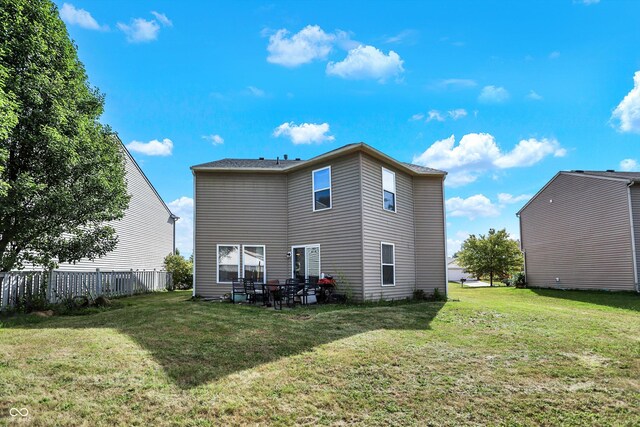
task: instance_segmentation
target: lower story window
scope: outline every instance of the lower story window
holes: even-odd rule
[[[235,245],[217,245],[217,283],[229,283],[240,278],[250,279],[259,283],[265,283],[266,271],[266,249],[265,245]]]
[[[386,243],[381,243],[381,274],[382,286],[395,286],[395,248],[394,244]]]
[[[243,266],[244,278],[253,280],[255,282],[264,283],[265,273],[266,268],[265,261],[265,245],[259,245],[253,246],[245,245],[243,248]]]
[[[240,245],[217,245],[217,277],[219,283],[230,283],[234,280],[238,279],[240,275]]]

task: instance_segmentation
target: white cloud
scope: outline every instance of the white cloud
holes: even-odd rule
[[[637,71],[634,75],[634,87],[624,98],[615,109],[612,114],[611,120],[617,119],[619,121],[617,129],[622,132],[629,132],[640,133],[640,71]]]
[[[127,35],[127,41],[134,43],[148,42],[157,39],[160,27],[155,20],[148,21],[142,18],[134,18],[129,25],[118,22],[117,27]]]
[[[459,109],[452,110],[448,111],[448,115],[454,120],[459,120],[457,119],[463,118],[467,116],[467,111],[464,109],[459,108]]]
[[[180,217],[180,218],[176,223],[176,246],[182,255],[187,257],[191,255],[193,251],[193,210],[194,202],[192,198],[183,196],[167,204],[172,213]]]
[[[410,29],[406,29],[394,36],[388,37],[385,39],[385,43],[392,44],[400,44],[404,43],[409,44],[414,44],[416,40],[419,33],[418,31]]]
[[[72,25],[77,25],[85,29],[98,30],[103,30],[108,28],[106,27],[101,27],[88,11],[81,9],[77,9],[71,4],[65,2],[59,12],[61,19],[66,23]]]
[[[168,156],[172,155],[173,143],[170,139],[165,138],[161,141],[157,140],[152,140],[146,143],[138,141],[133,141],[126,145],[126,146],[129,151],[138,153],[150,156]]]
[[[543,97],[533,90],[530,90],[529,94],[526,95],[526,98],[530,100],[538,101],[543,99]]]
[[[466,217],[473,220],[479,217],[495,217],[500,215],[500,212],[497,206],[492,203],[487,197],[481,194],[478,194],[465,199],[458,197],[454,197],[447,200],[446,203],[447,214],[453,217]]]
[[[441,122],[445,121],[445,118],[441,115],[439,111],[435,110],[430,110],[428,113],[428,118],[427,116],[426,122],[431,122],[429,121],[435,120]]]
[[[423,113],[419,113],[412,115],[412,116],[410,120],[415,121],[421,120],[425,117]]]
[[[455,136],[437,141],[419,155],[413,157],[413,162],[417,164],[445,170],[449,172],[446,182],[448,186],[461,186],[475,181],[482,172],[493,169],[501,169],[530,166],[540,161],[547,156],[561,157],[566,155],[566,150],[554,139],[544,138],[540,140],[534,139],[522,140],[509,152],[503,154],[492,135],[485,133],[472,133],[463,136],[458,145],[456,145]]]
[[[277,137],[282,136],[288,137],[294,144],[302,144],[321,143],[325,141],[332,141],[336,138],[332,135],[328,135],[330,128],[328,123],[317,124],[309,123],[303,123],[299,125],[295,125],[292,121],[288,123],[283,123],[274,130],[273,136]]]
[[[537,163],[547,156],[552,155],[555,157],[564,157],[566,154],[566,150],[560,147],[559,143],[554,139],[549,139],[545,138],[538,140],[534,138],[526,140],[522,140],[516,145],[512,151],[501,156],[494,161],[495,165],[500,168],[526,167]]]
[[[457,89],[470,88],[477,86],[477,81],[470,79],[452,78],[441,80],[435,85],[438,88],[449,89],[449,88],[453,89]]]
[[[214,146],[223,144],[224,140],[220,135],[216,134],[211,134],[213,135],[206,135],[202,137],[202,138],[211,142]]]
[[[281,29],[269,37],[269,44],[267,48],[269,54],[267,58],[268,62],[281,65],[288,67],[294,67],[317,60],[321,60],[325,59],[331,50],[333,44],[336,39],[336,35],[326,33],[317,25],[308,25],[299,32],[288,38],[289,31],[285,29]]]
[[[173,25],[172,21],[168,18],[165,14],[154,11],[151,11],[151,15],[152,13],[158,21],[164,26],[172,27]]]
[[[640,170],[640,166],[637,160],[628,158],[630,159],[625,159],[621,161],[619,166],[622,171],[636,171]]]
[[[248,86],[247,88],[251,94],[257,97],[264,97],[265,95],[265,91],[256,87],[252,86]]]
[[[378,49],[372,46],[363,46],[361,45],[349,51],[346,58],[340,62],[328,62],[326,69],[327,74],[336,76],[347,79],[375,79],[381,82],[385,82],[388,78],[393,77],[397,78],[404,72],[403,65],[403,61],[396,52],[391,51],[386,55]]]
[[[485,103],[503,103],[509,99],[509,94],[507,90],[502,87],[498,87],[491,85],[484,87],[481,92],[478,98],[479,101]]]
[[[549,59],[556,59],[560,57],[560,52],[556,51],[554,51],[549,54]]]
[[[499,193],[498,196],[498,202],[501,204],[512,204],[519,203],[524,201],[528,201],[532,196],[528,194],[524,194],[516,196],[512,195],[508,193]]]

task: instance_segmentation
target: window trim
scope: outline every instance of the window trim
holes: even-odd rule
[[[384,167],[381,167],[382,171],[381,173],[382,181],[382,204],[383,210],[388,212],[397,213],[397,186],[396,173]],[[386,208],[384,198],[385,189],[384,180],[384,175],[385,171],[393,175],[393,192],[389,191],[389,192],[393,193],[394,197],[394,209],[392,210]]]
[[[263,265],[263,282],[255,282],[258,283],[262,283],[267,284],[267,269],[266,267],[267,263],[266,244],[242,244],[241,247],[242,254],[241,261],[241,267],[240,271],[244,279],[245,275],[245,256],[244,247],[262,247],[263,249],[264,262]]]
[[[332,209],[333,205],[332,200],[332,174],[331,165],[325,167],[317,169],[312,171],[312,204],[313,212],[323,211]],[[324,187],[320,189],[315,190],[315,173],[321,171],[329,169],[329,187]],[[327,190],[329,190],[329,207],[326,208],[316,209],[316,200],[315,196],[316,192]]]
[[[241,255],[242,245],[236,244],[216,244],[216,283],[221,284],[232,284],[233,282],[220,281],[220,277],[219,274],[220,270],[219,249],[220,247],[227,246],[236,247],[238,250],[239,257],[237,266],[237,270],[238,278],[242,277],[241,276],[241,269],[242,259]]]
[[[381,256],[380,260],[381,262],[381,287],[396,287],[396,269],[395,244],[386,242],[381,242],[380,248],[381,252],[380,251]],[[393,264],[383,263],[383,245],[391,246],[393,248],[392,252],[393,258]],[[393,284],[384,284],[384,266],[393,266]]]

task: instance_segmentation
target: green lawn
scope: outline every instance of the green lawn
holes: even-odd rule
[[[189,292],[164,293],[121,299],[115,309],[84,316],[24,317],[0,320],[0,424],[121,425],[319,424],[418,425],[640,425],[640,298],[636,295],[524,290],[509,288],[462,289],[451,284],[451,301],[300,308],[280,312],[247,306],[189,301]],[[8,415],[11,407],[30,409],[29,417],[19,420]]]

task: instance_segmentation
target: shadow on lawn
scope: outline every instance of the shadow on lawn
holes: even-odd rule
[[[564,290],[536,288],[529,288],[535,293],[540,296],[565,299],[574,301],[587,303],[640,312],[640,295],[634,292],[618,292],[600,291],[578,290]]]
[[[186,291],[142,296],[123,299],[125,307],[87,316],[61,316],[39,321],[8,323],[4,327],[33,329],[50,328],[113,328],[128,335],[149,352],[179,387],[188,389],[255,366],[312,350],[318,346],[358,334],[380,329],[395,330],[425,330],[445,303],[439,302],[412,303],[406,302],[384,303],[361,305],[330,305],[279,311],[259,307],[207,302],[191,302]]]

